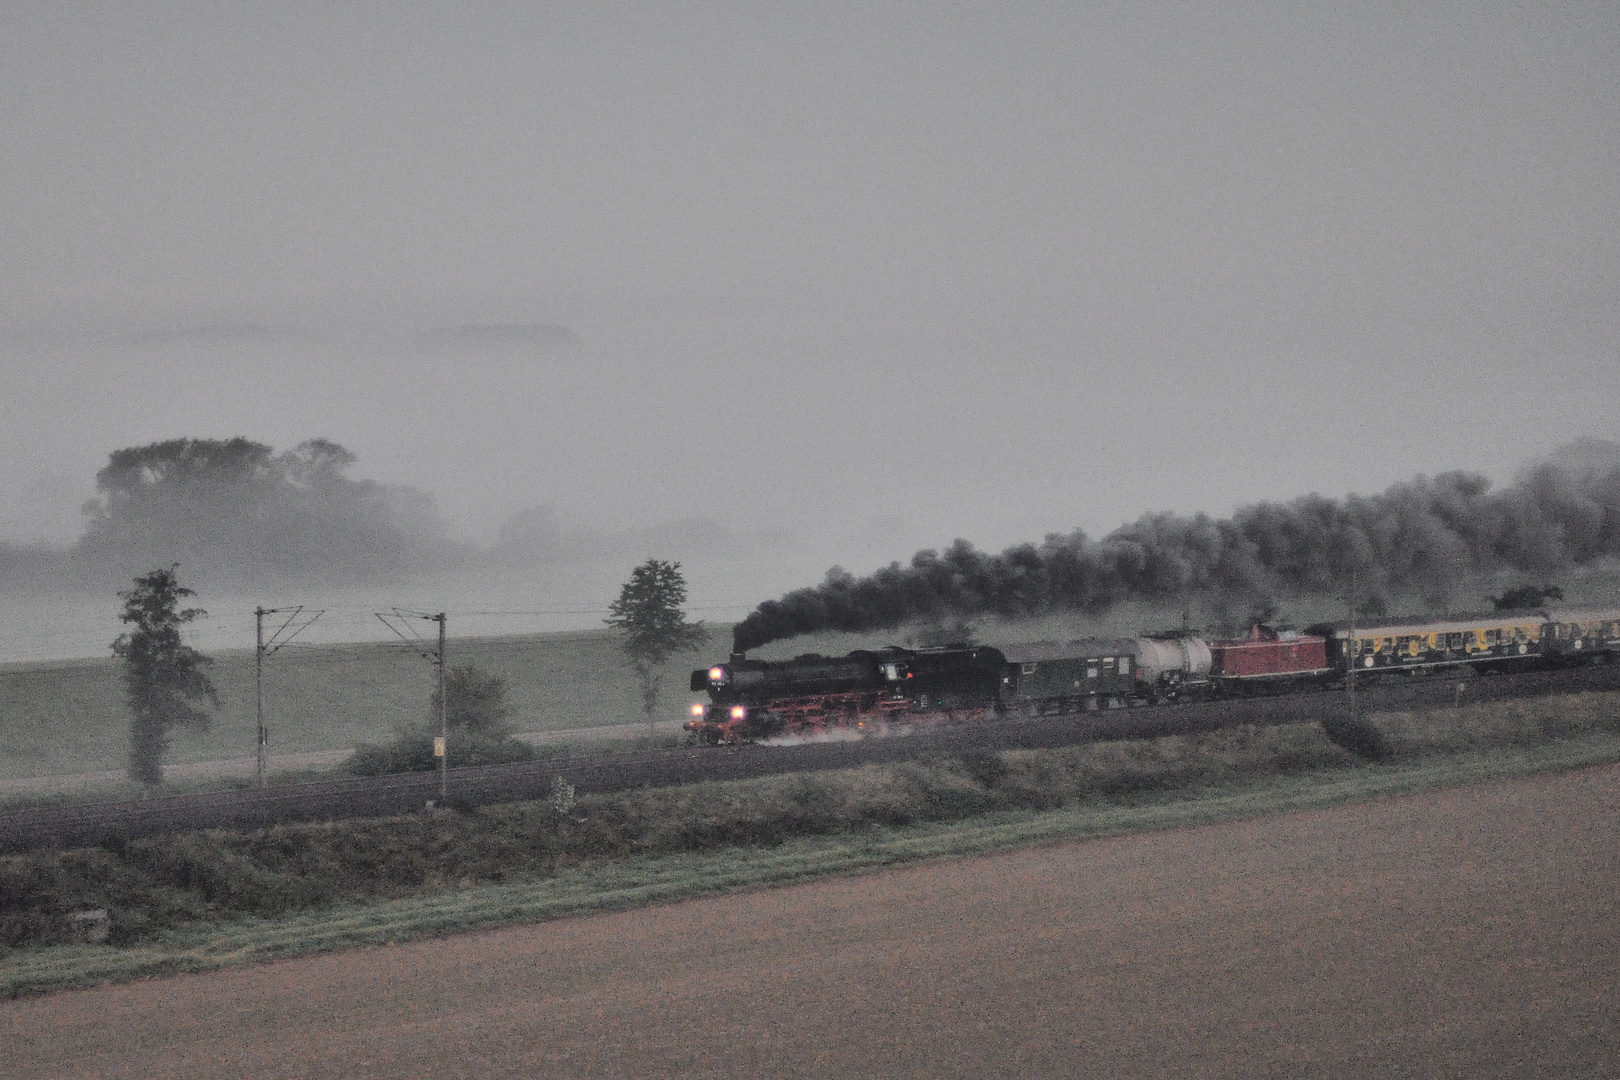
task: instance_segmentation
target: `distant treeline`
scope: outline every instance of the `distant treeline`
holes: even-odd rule
[[[1620,553],[1620,445],[1587,439],[1564,449],[1499,491],[1483,475],[1455,472],[1395,485],[1381,494],[1335,500],[1313,494],[1287,503],[1256,503],[1224,519],[1152,513],[1095,541],[1079,530],[990,554],[960,539],[943,551],[926,550],[860,579],[835,566],[822,584],[767,601],[734,628],[734,646],[739,652],[809,631],[876,631],[916,621],[944,622],[975,616],[1025,617],[1065,610],[1097,612],[1126,599],[1206,603],[1218,609],[1266,612],[1278,596],[1349,595],[1355,577],[1357,607],[1381,614],[1392,596],[1419,596],[1432,608],[1444,607],[1459,579],[1471,573],[1515,570],[1540,576]]]
[[[346,475],[357,458],[337,443],[315,438],[279,455],[269,446],[243,438],[224,440],[181,438],[116,451],[96,477],[97,496],[86,505],[87,524],[81,538],[70,547],[0,546],[0,574],[9,589],[126,586],[132,574],[179,562],[188,580],[220,585],[285,583],[343,585],[389,581],[456,552],[428,494]]]

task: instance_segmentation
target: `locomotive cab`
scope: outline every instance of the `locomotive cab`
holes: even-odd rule
[[[695,670],[691,673],[690,682],[690,690],[695,693],[705,692],[725,685],[731,680],[731,673],[725,665],[715,665],[708,668]]]

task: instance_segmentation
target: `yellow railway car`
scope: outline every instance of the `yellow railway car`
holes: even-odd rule
[[[1474,616],[1456,616],[1434,621],[1408,621],[1362,627],[1339,622],[1311,628],[1329,639],[1329,660],[1338,668],[1370,673],[1422,670],[1461,665],[1506,669],[1527,666],[1545,657],[1547,618],[1542,612],[1513,612]]]

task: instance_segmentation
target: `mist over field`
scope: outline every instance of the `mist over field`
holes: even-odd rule
[[[699,517],[612,532],[565,526],[550,507],[535,505],[515,513],[486,544],[455,538],[432,496],[418,489],[350,476],[357,459],[338,443],[316,437],[284,451],[238,437],[230,439],[179,438],[114,451],[95,478],[96,495],[83,505],[83,530],[72,544],[0,542],[0,597],[13,617],[0,632],[0,661],[95,655],[116,635],[116,593],[149,568],[176,564],[208,613],[190,632],[209,648],[240,648],[251,641],[254,607],[322,609],[326,615],[304,640],[346,641],[389,636],[373,613],[394,608],[454,612],[454,631],[461,636],[599,627],[630,568],[649,556],[698,559],[687,578],[711,599],[698,605],[693,617],[734,618],[758,597],[753,588],[791,585],[791,567],[766,568],[779,551],[784,536],[764,531],[743,537]]]
[[[83,505],[84,530],[72,545],[0,543],[0,570],[6,590],[18,593],[106,590],[155,565],[182,563],[189,578],[213,589],[335,589],[398,584],[424,576],[462,571],[509,577],[540,566],[564,566],[630,557],[642,549],[716,551],[739,544],[738,538],[711,522],[695,517],[608,535],[564,527],[551,508],[535,504],[512,515],[486,546],[454,538],[432,495],[414,488],[351,477],[357,458],[337,442],[316,437],[283,451],[238,436],[227,440],[180,438],[114,451],[96,477],[96,495]]]
[[[1182,570],[1127,572],[1114,554],[1155,544],[1226,583],[1238,608],[1317,579],[1201,548],[1249,509],[1315,494],[1344,511],[1384,498],[1502,507],[1520,466],[1578,438],[1620,439],[1620,7],[1584,1],[1311,7],[1254,0],[1207,8],[1154,0],[1109,8],[1028,1],[947,7],[829,3],[800,7],[308,3],[222,8],[17,0],[0,44],[0,581],[8,655],[104,654],[123,578],[173,560],[230,642],[248,637],[253,606],[307,602],[333,610],[311,633],[360,634],[388,604],[461,612],[460,633],[591,626],[634,564],[652,555],[682,561],[695,613],[730,622],[841,567],[858,581],[917,551],[972,551],[971,573],[1052,534],[1103,583],[1064,596],[1160,595]],[[173,505],[109,467],[109,454],[184,438],[265,446],[248,505],[205,483]],[[1437,589],[1416,569],[1386,587],[1390,604]]]

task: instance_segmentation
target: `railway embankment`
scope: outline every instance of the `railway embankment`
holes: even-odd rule
[[[1101,739],[1060,746],[940,746],[903,760],[865,761],[791,774],[593,791],[555,782],[537,799],[480,806],[462,804],[377,818],[129,836],[106,833],[96,843],[0,857],[0,987],[13,994],[99,978],[228,962],[210,942],[233,941],[237,958],[280,955],[659,900],[973,850],[972,843],[1016,844],[1129,828],[1238,816],[1524,771],[1620,760],[1620,692],[1589,692],[1365,714],[1391,748],[1386,761],[1370,763],[1331,741],[1318,723],[1245,724],[1151,739]],[[704,760],[771,760],[771,752],[826,748],[757,748],[690,752]],[[84,939],[105,930],[104,944]]]

